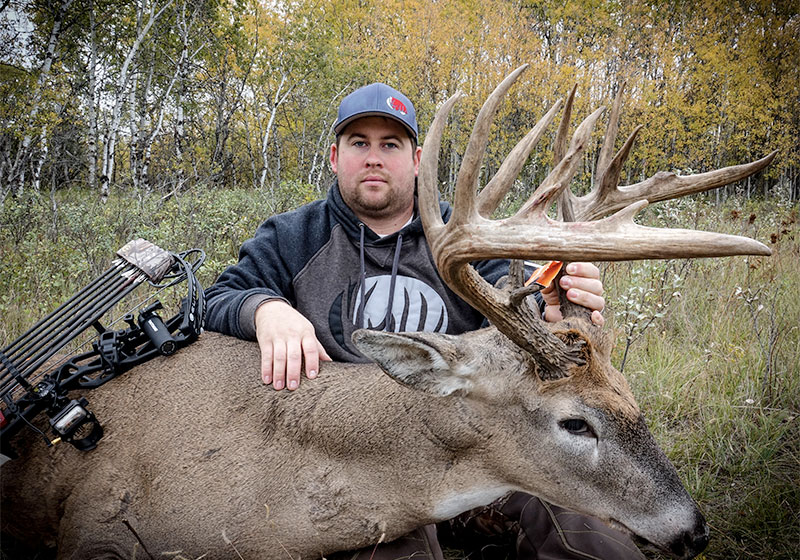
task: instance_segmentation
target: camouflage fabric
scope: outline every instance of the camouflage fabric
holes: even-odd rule
[[[129,242],[117,251],[117,255],[146,274],[149,279],[153,282],[159,282],[173,264],[173,258],[169,253],[152,243],[144,239],[139,238]]]

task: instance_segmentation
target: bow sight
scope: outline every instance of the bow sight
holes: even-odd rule
[[[0,463],[16,456],[10,444],[11,437],[26,426],[43,437],[48,447],[59,441],[67,441],[80,450],[92,450],[103,435],[102,427],[89,408],[85,396],[68,397],[70,391],[95,388],[138,364],[158,355],[169,355],[195,340],[202,331],[205,304],[202,288],[193,274],[202,265],[205,255],[200,249],[194,249],[177,254],[166,251],[141,238],[121,247],[110,268],[0,352]],[[163,309],[160,300],[140,310],[136,320],[131,312],[122,317],[127,327],[118,331],[104,328],[99,319],[144,281],[156,288],[164,289],[186,281],[186,292],[177,314],[164,322],[156,311]],[[54,366],[47,361],[89,327],[94,327],[98,334],[91,351],[71,356]],[[43,410],[50,417],[50,427],[56,436],[52,441],[32,421]]]

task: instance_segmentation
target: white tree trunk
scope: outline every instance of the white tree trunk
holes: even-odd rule
[[[185,141],[185,120],[184,105],[186,101],[185,97],[186,73],[186,66],[188,61],[189,41],[189,26],[186,20],[186,1],[182,4],[180,16],[177,20],[177,25],[179,32],[182,46],[181,51],[181,55],[177,70],[178,82],[178,88],[174,133],[174,146],[177,170],[176,177],[176,184],[173,189],[176,192],[180,191],[185,181],[183,149]]]
[[[45,160],[49,152],[49,145],[47,137],[47,125],[43,125],[39,137],[39,150],[33,168],[32,186],[34,191],[38,193],[41,189],[41,171]]]
[[[87,115],[89,128],[87,142],[87,151],[88,183],[90,190],[94,190],[97,184],[97,167],[98,161],[97,138],[98,133],[97,112],[97,54],[96,31],[96,23],[94,9],[94,5],[92,5],[90,11],[90,47],[88,70]]]
[[[170,96],[172,89],[177,81],[182,67],[182,60],[176,66],[176,70],[162,98],[157,102],[158,110],[158,116],[156,124],[148,136],[142,140],[141,179],[141,183],[147,193],[151,192],[152,188],[149,178],[149,170],[151,161],[152,149],[152,145],[158,135],[161,133],[166,106],[166,99]],[[150,120],[149,113],[145,111],[145,121],[149,129]],[[150,81],[148,79],[148,90]]]
[[[114,157],[121,121],[122,110],[125,96],[125,88],[128,82],[128,72],[132,61],[136,55],[145,37],[154,23],[174,0],[167,0],[164,6],[156,13],[154,4],[150,8],[150,16],[147,22],[139,32],[124,61],[117,80],[116,97],[112,113],[112,119],[105,136],[106,140],[104,144],[102,173],[100,179],[101,201],[107,200],[110,188],[110,181],[114,171]]]
[[[139,82],[138,75],[134,74],[131,78],[130,87],[128,93],[129,125],[130,131],[130,139],[129,154],[131,179],[133,188],[136,189],[139,187],[139,152],[140,148],[139,127],[139,121],[137,97]]]
[[[287,74],[284,72],[281,76],[281,80],[276,91],[270,112],[269,118],[262,136],[261,148],[262,164],[258,185],[259,189],[263,189],[265,184],[268,165],[268,145],[271,131],[275,118],[277,110],[287,99],[294,87],[289,87],[285,93],[281,93],[287,80]]]
[[[56,52],[58,42],[61,34],[64,16],[74,0],[62,0],[54,19],[53,26],[49,37],[44,60],[38,76],[36,86],[32,96],[31,110],[28,117],[25,135],[16,156],[13,168],[17,178],[16,185],[16,192],[18,196],[23,193],[27,167],[31,157],[33,139],[34,135],[32,129],[41,107],[41,96],[43,87],[49,75]],[[41,164],[38,160],[34,166],[41,170]]]
[[[325,162],[327,159],[323,156],[326,152],[323,145],[333,125],[332,121],[330,124],[323,127],[317,140],[307,181],[310,184],[314,185],[319,192],[323,192],[323,186],[320,184],[323,176]],[[328,122],[332,111],[338,100],[345,92],[350,90],[352,83],[348,83],[330,100],[326,112],[325,122]]]

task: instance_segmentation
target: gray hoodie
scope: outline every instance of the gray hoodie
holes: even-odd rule
[[[444,284],[436,269],[418,216],[397,233],[380,237],[359,221],[341,197],[337,183],[333,184],[326,199],[313,202],[293,211],[271,217],[260,226],[254,237],[242,244],[238,263],[227,268],[206,292],[207,308],[206,328],[245,339],[255,339],[254,313],[264,300],[282,299],[294,307],[314,325],[317,337],[333,360],[351,362],[369,361],[353,346],[350,338],[353,331],[360,327],[396,332],[423,331],[456,334],[486,326],[485,319]],[[494,285],[508,270],[508,260],[491,260],[472,263],[484,278]],[[451,207],[442,201],[440,207],[444,221],[450,218]]]

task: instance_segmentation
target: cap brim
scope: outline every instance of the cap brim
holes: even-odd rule
[[[356,120],[368,117],[382,117],[391,119],[403,125],[415,140],[417,138],[417,134],[408,124],[391,113],[379,111],[368,111],[353,115],[339,123],[334,127],[334,131],[337,136],[341,134],[344,129],[350,124]]]

